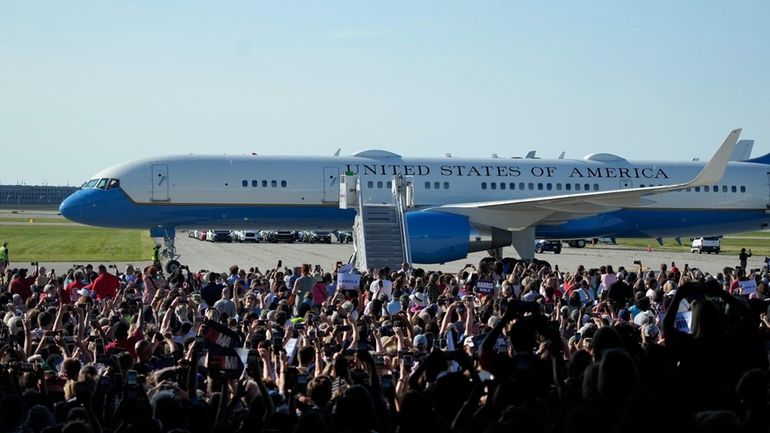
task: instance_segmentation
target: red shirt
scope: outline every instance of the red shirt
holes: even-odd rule
[[[142,330],[137,328],[134,333],[130,335],[126,338],[120,338],[115,340],[111,342],[105,346],[105,353],[112,353],[113,350],[122,349],[128,351],[135,360],[136,356],[135,346],[137,342],[142,340]]]
[[[92,290],[95,294],[97,300],[102,300],[106,298],[115,298],[115,297],[120,286],[120,281],[117,276],[105,272],[100,274],[91,284]]]
[[[32,296],[31,286],[35,281],[37,277],[37,273],[33,275],[22,279],[17,277],[12,280],[9,286],[9,293],[13,295],[14,294],[19,294],[23,301],[26,302],[28,298]]]
[[[73,303],[79,299],[80,295],[78,292],[83,288],[86,287],[86,283],[77,280],[72,282],[67,286],[66,291],[69,295],[71,302]]]

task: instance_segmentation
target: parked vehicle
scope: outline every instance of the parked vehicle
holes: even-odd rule
[[[214,242],[232,242],[232,238],[230,230],[209,230],[207,234],[207,241]]]
[[[697,252],[700,254],[704,252],[709,254],[713,252],[716,254],[719,254],[721,247],[721,237],[701,237],[692,239],[691,249],[691,253]]]
[[[535,253],[542,253],[545,251],[551,251],[556,254],[560,254],[562,246],[561,241],[555,240],[535,240]]]
[[[340,243],[352,243],[353,241],[353,237],[352,232],[348,231],[339,231],[336,233],[337,241]]]
[[[264,231],[263,236],[264,240],[271,243],[284,242],[289,243],[293,243],[295,240],[296,234],[294,231],[284,230],[277,231]]]
[[[248,230],[237,230],[233,232],[233,239],[237,242],[260,242],[260,237],[258,231]]]
[[[306,233],[306,238],[307,238],[306,242],[313,243],[325,243],[330,244],[332,240],[332,236],[331,232],[327,231],[321,231],[315,230],[317,231],[310,231]]]

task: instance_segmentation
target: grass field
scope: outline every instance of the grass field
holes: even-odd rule
[[[147,230],[134,230],[108,229],[78,226],[64,227],[26,225],[25,224],[0,226],[0,240],[8,241],[11,262],[52,261],[75,262],[86,261],[115,262],[148,260],[151,256],[154,244]]]
[[[721,240],[721,250],[720,254],[737,255],[741,248],[751,249],[753,254],[757,256],[770,256],[770,234],[763,232],[752,232],[732,235],[726,237]],[[660,246],[655,239],[619,239],[616,240],[618,246],[627,248],[638,249],[645,249],[649,246],[656,250],[670,251],[689,252],[691,243],[689,239],[682,239],[683,246],[678,246],[673,239],[664,239],[664,245]]]

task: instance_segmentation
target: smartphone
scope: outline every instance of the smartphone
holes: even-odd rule
[[[104,354],[105,349],[104,344],[104,342],[102,338],[97,338],[95,341],[96,351],[97,355],[102,354]]]
[[[137,379],[138,375],[136,370],[128,370],[126,373],[126,384],[129,386],[136,386],[137,384]]]
[[[385,366],[385,361],[383,355],[375,354],[373,358],[374,358],[375,365],[379,367]]]
[[[308,375],[304,373],[297,375],[297,385],[299,389],[304,391],[307,387],[308,381]]]
[[[305,324],[303,323],[295,323],[293,326],[294,329],[297,330],[301,330],[305,329]]]
[[[412,354],[405,354],[401,356],[402,362],[403,362],[405,367],[409,368],[413,365],[414,359]]]
[[[553,312],[554,308],[554,304],[552,303],[545,303],[544,306],[545,314],[550,314]]]
[[[272,341],[273,349],[274,352],[279,352],[283,347],[283,341],[281,337],[274,337]]]
[[[277,265],[278,268],[281,268],[282,266],[282,260],[278,260]]]
[[[580,340],[582,336],[583,335],[579,332],[577,332],[574,334],[575,340],[576,342],[580,341]]]
[[[339,327],[339,330],[342,332],[347,332],[352,331],[352,326],[350,325],[343,325]]]
[[[247,367],[254,370],[258,370],[259,368],[259,353],[256,351],[252,350],[248,352],[247,359]]]
[[[381,377],[381,382],[383,390],[387,391],[393,388],[393,379],[392,375],[385,375]]]
[[[197,348],[199,349],[204,347],[205,341],[205,337],[200,335],[199,335],[195,337],[195,343]]]
[[[20,368],[22,372],[30,372],[34,371],[34,368],[33,363],[27,362],[23,362],[22,364],[21,362]]]

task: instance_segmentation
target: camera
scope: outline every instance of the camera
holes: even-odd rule
[[[304,330],[305,328],[305,324],[303,323],[295,323],[293,326],[294,329],[297,330]]]

